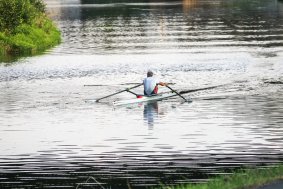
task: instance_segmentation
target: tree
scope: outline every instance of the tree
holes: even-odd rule
[[[35,18],[40,14],[44,12],[45,12],[45,5],[42,0],[0,0],[0,30],[1,32],[12,33],[19,25],[24,24],[32,24]]]

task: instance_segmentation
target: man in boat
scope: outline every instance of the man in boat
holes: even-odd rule
[[[153,72],[149,70],[147,73],[147,77],[143,80],[144,90],[144,95],[150,96],[151,95],[157,94],[158,92],[158,85],[164,86],[168,85],[166,83],[157,81],[153,76]]]

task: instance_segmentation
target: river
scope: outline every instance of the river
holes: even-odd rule
[[[123,0],[117,1],[81,0],[47,0],[47,9],[50,16],[56,23],[62,32],[63,43],[41,55],[0,63],[0,188],[145,188],[153,186],[206,182],[210,178],[216,175],[226,174],[241,167],[269,166],[283,161],[283,7],[283,2],[275,0],[229,0],[137,1]],[[183,103],[181,98],[177,97],[157,102],[115,107],[111,105],[112,100],[134,98],[130,93],[122,93],[98,103],[90,103],[87,99],[95,99],[124,89],[141,82],[150,68],[161,81],[175,83],[170,86],[179,91],[208,88],[184,94],[185,98],[191,98],[193,103]],[[142,88],[136,88],[134,92],[142,92]],[[159,91],[167,91],[166,87],[161,87]]]

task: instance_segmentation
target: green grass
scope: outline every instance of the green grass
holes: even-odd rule
[[[33,55],[38,54],[49,48],[53,47],[61,42],[61,35],[59,31],[49,18],[44,15],[40,16],[32,25],[27,24],[22,24],[17,27],[13,33],[0,32],[0,57],[11,56],[15,56],[22,55],[24,56],[29,55]]]
[[[277,166],[266,168],[258,168],[254,169],[242,170],[238,171],[233,174],[226,175],[222,176],[212,179],[208,182],[203,184],[189,184],[171,187],[172,186],[163,186],[159,188],[182,189],[249,189],[269,183],[278,180],[283,179],[283,165],[279,165]]]

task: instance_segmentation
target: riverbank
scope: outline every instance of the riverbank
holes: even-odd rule
[[[273,184],[277,181],[283,180],[283,165],[279,165],[277,166],[266,168],[258,168],[254,169],[242,170],[235,172],[234,174],[221,176],[214,179],[206,183],[202,184],[193,184],[183,185],[175,187],[172,187],[172,189],[228,189],[226,188],[233,189],[256,189],[260,188],[265,185],[271,189],[272,189]]]
[[[31,26],[26,24],[22,25],[17,28],[17,32],[14,34],[6,34],[0,31],[0,56],[7,56],[11,55],[15,56],[20,55],[33,55],[39,53],[60,43],[61,38],[60,37],[60,33],[51,21],[46,18],[44,18],[42,27],[38,27],[35,25]]]
[[[15,18],[13,21],[2,19],[1,22],[3,23],[0,32],[0,59],[11,56],[28,56],[37,54],[42,52],[60,43],[61,39],[61,35],[60,32],[52,21],[53,20],[49,19],[43,10],[41,11],[37,10],[31,3],[27,11],[33,11],[32,16],[29,15],[29,13],[24,13],[22,17],[27,18],[25,17],[30,16],[29,20],[25,21],[21,16],[18,16],[18,22]],[[7,14],[3,5],[1,7],[1,12],[8,15],[4,17],[8,18],[9,11]],[[12,7],[14,5],[5,4],[6,8]],[[16,8],[12,11],[17,12]],[[22,12],[26,8],[22,8]]]

